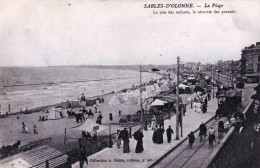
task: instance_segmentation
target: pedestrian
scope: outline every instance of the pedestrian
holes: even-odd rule
[[[8,106],[8,113],[11,113],[11,107],[9,103]]]
[[[193,132],[190,132],[190,134],[188,134],[189,142],[189,147],[192,148],[193,146],[194,140],[195,142],[195,137]]]
[[[100,114],[97,118],[97,119],[96,123],[102,125],[102,120],[103,116]]]
[[[203,113],[207,113],[207,105],[205,104],[203,104],[202,109]]]
[[[163,129],[159,127],[156,131],[157,131],[157,144],[162,144],[163,142],[163,138],[164,130]]]
[[[156,123],[156,118],[154,114],[151,120],[151,129],[154,130],[155,130],[157,124]]]
[[[130,142],[129,139],[128,132],[126,128],[123,128],[125,129],[121,131],[119,135],[119,139],[120,137],[123,141],[123,153],[129,153],[130,152],[129,143]]]
[[[216,143],[215,136],[215,129],[214,131],[213,126],[211,126],[209,130],[209,140],[208,138],[209,142],[209,148],[213,148],[213,141],[215,141]]]
[[[121,137],[120,133],[121,133],[120,129],[118,129],[117,132],[117,147],[120,148],[121,144],[121,139],[122,141]]]
[[[206,106],[207,108],[208,103],[207,96],[204,101],[204,103]]]
[[[27,127],[26,126],[24,122],[22,122],[22,133],[28,133],[29,132]]]
[[[121,110],[119,110],[119,116],[121,116]]]
[[[187,105],[183,104],[183,109],[182,107],[183,111],[183,116],[185,116],[186,110],[186,106]]]
[[[140,153],[144,150],[143,145],[143,140],[142,140],[144,136],[142,132],[140,130],[136,131],[133,135],[135,140],[137,140],[137,144],[135,149],[135,153]]]
[[[84,147],[82,148],[80,148],[79,151],[79,157],[78,155],[79,158],[80,168],[83,168],[84,164],[85,161],[88,166],[88,160],[86,154],[86,148]]]
[[[36,125],[34,125],[34,134],[38,134],[37,130],[36,129]]]
[[[234,116],[234,114],[230,119],[231,126],[235,126],[236,124],[236,120]]]
[[[97,112],[97,105],[95,104],[93,106],[94,108],[96,114]]]
[[[170,125],[166,131],[167,139],[169,144],[171,141],[171,135],[175,133],[173,131],[171,127]]]
[[[164,120],[163,115],[160,115],[159,120],[160,121],[159,126],[161,128],[164,130]]]
[[[113,119],[112,113],[110,113],[109,116],[109,120],[112,121]]]
[[[210,91],[209,93],[208,91],[207,98],[208,96],[208,101],[212,100],[211,99]]]

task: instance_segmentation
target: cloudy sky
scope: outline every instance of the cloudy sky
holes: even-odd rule
[[[144,9],[144,3],[154,3],[157,1],[110,1],[99,1],[75,0],[71,1],[55,0],[39,0],[35,1],[19,0],[9,0],[11,1],[2,0],[0,7],[0,66],[43,66],[66,65],[110,65],[141,64],[171,64],[176,63],[176,57],[180,56],[182,61],[186,62],[191,61],[197,61],[213,63],[220,59],[225,60],[235,59],[236,60],[240,59],[241,50],[244,46],[252,44],[260,40],[260,1],[220,1],[226,10],[236,10],[237,14],[215,15],[153,15],[153,9]],[[194,5],[204,5],[204,1],[196,1]],[[175,3],[178,1],[160,1],[166,3]]]

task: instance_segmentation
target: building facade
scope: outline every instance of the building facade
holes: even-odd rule
[[[260,42],[255,43],[257,44],[252,44],[251,46],[247,47],[245,47],[242,51],[240,63],[241,63],[240,69],[242,74],[243,74],[247,77],[247,81],[251,83],[256,82],[260,82]]]

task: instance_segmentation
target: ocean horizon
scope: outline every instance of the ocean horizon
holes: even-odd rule
[[[133,66],[96,66],[65,66],[31,67],[0,67],[0,95],[1,115],[8,111],[8,104],[11,104],[11,112],[18,112],[22,109],[23,110],[27,107],[29,109],[56,104],[68,100],[76,100],[83,92],[88,97],[96,96],[114,91],[118,91],[125,88],[129,88],[133,85],[139,85],[140,81],[140,76],[139,67]],[[142,82],[149,81],[153,78],[154,79],[157,75],[147,72],[142,72]]]

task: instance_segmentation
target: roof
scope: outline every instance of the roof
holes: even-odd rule
[[[57,150],[47,145],[45,145],[31,150],[14,155],[1,160],[0,161],[0,167],[6,167],[12,163],[16,162],[19,158],[21,160],[28,165],[32,165],[34,168],[37,164],[37,167],[46,167],[46,160],[49,160],[49,168],[56,167],[61,165],[67,162],[67,160],[68,156]]]
[[[237,95],[239,93],[243,94],[241,93],[243,92],[235,89],[234,90],[230,90],[224,93],[222,93],[216,97],[233,97]]]
[[[171,102],[175,102],[177,98],[177,96],[175,94],[172,93],[168,94],[161,94],[154,97],[164,101]],[[182,99],[183,98],[179,97],[179,101],[182,101]]]

